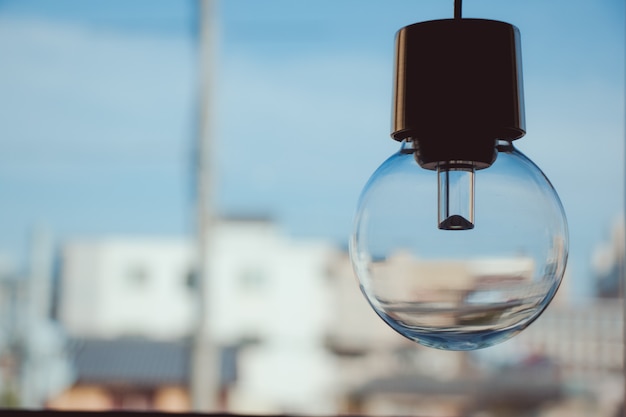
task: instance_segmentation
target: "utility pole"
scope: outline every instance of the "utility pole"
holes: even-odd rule
[[[196,165],[195,169],[196,189],[196,265],[195,274],[197,302],[195,333],[193,339],[190,373],[190,386],[192,407],[195,412],[207,412],[214,411],[219,407],[220,375],[221,366],[218,347],[212,338],[210,309],[211,279],[209,272],[210,266],[208,257],[211,252],[212,233],[215,217],[213,210],[213,182],[211,152],[213,127],[212,118],[212,79],[214,39],[214,20],[215,0],[198,0],[198,69],[199,83],[197,109]]]

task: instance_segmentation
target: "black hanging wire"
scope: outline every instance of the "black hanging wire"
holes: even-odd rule
[[[454,3],[454,18],[457,19],[461,19],[462,17],[462,0],[455,0]]]

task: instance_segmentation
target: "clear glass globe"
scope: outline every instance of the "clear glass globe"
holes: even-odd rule
[[[350,256],[363,293],[372,307],[385,322],[402,335],[423,345],[446,350],[470,350],[487,347],[509,339],[532,323],[548,305],[558,289],[565,270],[568,253],[568,231],[564,212],[556,191],[538,167],[507,141],[498,141],[496,160],[490,167],[476,171],[470,185],[475,196],[475,203],[470,209],[474,227],[440,229],[441,210],[438,172],[421,168],[415,157],[416,150],[412,142],[405,141],[398,152],[385,161],[372,175],[361,194],[350,244]]]

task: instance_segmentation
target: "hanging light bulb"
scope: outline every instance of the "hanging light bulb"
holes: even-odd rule
[[[402,143],[400,150],[384,162],[372,175],[361,194],[350,243],[350,256],[363,293],[373,308],[384,321],[401,334],[423,345],[448,350],[471,350],[490,346],[508,339],[524,329],[541,314],[556,293],[564,273],[568,252],[568,232],[564,212],[556,191],[538,167],[514,147],[513,141],[525,135],[519,30],[506,22],[460,18],[460,7],[455,7],[455,19],[424,22],[405,27],[398,32],[396,39],[395,103],[392,138]]]

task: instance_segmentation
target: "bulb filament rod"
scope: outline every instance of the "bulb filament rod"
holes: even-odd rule
[[[442,230],[470,230],[474,228],[474,175],[475,169],[473,165],[465,163],[456,164],[443,163],[437,166],[438,176],[438,228]]]

